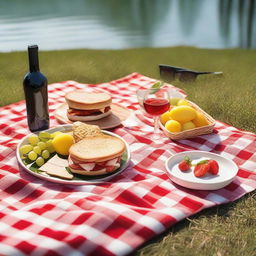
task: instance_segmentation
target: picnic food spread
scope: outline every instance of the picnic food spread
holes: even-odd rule
[[[123,141],[118,138],[104,134],[97,125],[89,125],[83,122],[77,121],[73,123],[72,132],[62,132],[58,131],[51,134],[44,131],[39,132],[39,135],[31,135],[28,139],[30,145],[23,145],[20,149],[21,156],[25,163],[29,163],[34,169],[38,167],[38,171],[43,171],[50,175],[65,179],[73,179],[73,174],[77,174],[85,176],[94,176],[108,174],[113,172],[120,167],[121,157],[125,150],[125,145]],[[148,98],[144,100],[144,107],[150,114],[155,115],[148,110],[152,101],[154,109],[160,113],[166,112],[160,116],[160,121],[169,132],[176,133],[192,129],[196,127],[207,126],[209,122],[202,112],[198,111],[189,100],[181,98],[160,99],[156,98]],[[111,95],[103,92],[88,92],[84,90],[76,90],[65,94],[65,99],[68,104],[67,117],[74,122],[75,120],[88,121],[98,119],[103,119],[111,113],[110,105],[112,101]],[[219,168],[218,163],[214,160],[204,160],[196,164],[193,172],[196,177],[203,177],[206,173],[217,174]],[[193,166],[191,161],[187,156],[180,162],[179,167],[181,171],[186,171]],[[159,91],[163,84],[158,82],[152,86],[153,90],[150,94],[163,95],[161,91]],[[61,161],[55,153],[59,154],[67,160]],[[55,162],[62,162],[61,166]],[[163,109],[163,104],[167,105]]]
[[[43,171],[51,176],[56,176],[63,179],[73,179],[74,175],[78,175],[96,177],[100,175],[110,174],[120,167],[121,158],[125,150],[125,145],[123,141],[118,138],[104,134],[97,125],[89,125],[83,122],[77,121],[72,124],[72,132],[62,132],[58,131],[51,134],[45,131],[39,132],[39,135],[31,135],[28,139],[31,145],[23,145],[19,152],[26,150],[26,153],[22,153],[21,157],[30,159],[29,164],[35,169],[41,172]],[[157,82],[152,86],[153,90],[149,93],[155,97],[145,97],[143,103],[146,110],[152,115],[166,112],[160,116],[160,121],[169,132],[176,133],[188,130],[192,130],[196,127],[207,126],[209,122],[204,114],[193,105],[193,103],[183,98],[161,98],[165,94],[159,89],[164,84]],[[65,99],[68,104],[67,117],[73,121],[78,120],[84,121],[94,119],[103,119],[111,113],[110,105],[112,101],[110,94],[102,92],[88,92],[84,90],[76,90],[70,92],[65,95]],[[217,175],[219,167],[215,160],[205,160],[205,159],[194,165],[193,173],[197,177],[202,177],[209,173]],[[179,169],[184,172],[193,166],[192,162],[187,156],[179,163]],[[151,113],[148,109],[151,105],[152,101],[152,109],[158,113]],[[65,158],[65,161],[60,161],[56,153]],[[55,162],[62,162],[61,166]],[[167,93],[165,96],[171,97]],[[167,105],[163,109],[163,104]]]
[[[209,125],[169,134],[177,136],[193,131],[193,137],[177,141],[171,140],[162,126],[163,132],[158,140],[153,140],[153,118],[142,113],[138,106],[135,91],[150,86],[155,83],[154,79],[135,73],[112,82],[94,85],[87,85],[71,81],[49,84],[49,103],[52,129],[29,135],[25,118],[26,114],[24,101],[1,108],[2,122],[0,130],[1,134],[1,164],[0,168],[1,210],[0,218],[2,223],[0,254],[7,255],[25,255],[29,254],[56,255],[70,254],[89,255],[128,255],[145,242],[164,231],[179,221],[206,208],[234,201],[256,188],[254,155],[256,143],[256,137],[253,133],[242,131],[221,122],[210,119],[205,112],[199,111],[206,117]],[[65,150],[84,140],[84,134],[97,137],[102,136],[102,132],[106,135],[117,136],[126,144],[126,152],[132,151],[132,164],[126,164],[126,169],[114,176],[115,171],[107,175],[112,178],[95,183],[87,181],[91,178],[94,182],[95,177],[88,175],[81,175],[67,171],[69,155],[61,156],[54,151],[61,150],[61,145],[65,145]],[[63,95],[73,90],[92,91],[96,88],[116,95],[112,100],[131,111],[130,117],[122,122],[123,126],[116,127],[110,132],[91,126],[87,130],[77,123],[60,126],[54,118],[54,112],[65,100]],[[193,165],[203,160],[216,160],[219,166],[218,175],[209,172],[204,176],[196,178],[192,169],[183,172],[177,167],[187,154]],[[210,133],[196,135],[195,130],[211,126],[215,125]],[[69,145],[67,137],[62,134],[72,135],[74,144]],[[36,164],[35,154],[43,159],[44,163]],[[44,150],[48,150],[50,157],[44,152],[44,157],[40,155]],[[31,164],[24,165],[24,159],[29,159]],[[23,154],[19,151],[23,145],[29,146],[23,149]],[[199,109],[188,101],[197,112]],[[22,168],[18,167],[15,152],[19,163]],[[172,87],[177,91],[184,93],[177,88]],[[55,138],[56,146],[52,145]]]

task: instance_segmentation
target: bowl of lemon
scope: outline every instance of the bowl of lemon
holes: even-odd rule
[[[160,116],[160,126],[166,136],[173,140],[192,138],[200,135],[212,133],[215,124],[215,120],[208,114],[204,111],[196,104],[186,99],[172,98],[170,101],[171,105],[170,109],[166,112]]]

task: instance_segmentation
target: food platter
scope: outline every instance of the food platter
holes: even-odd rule
[[[167,160],[165,165],[167,173],[171,180],[177,184],[187,188],[201,190],[214,190],[219,189],[224,187],[233,181],[236,176],[238,169],[237,165],[231,160],[220,155],[213,153],[202,151],[189,151],[180,153],[174,155]],[[199,178],[194,176],[193,170],[193,166],[189,171],[185,172],[180,171],[179,166],[178,168],[179,163],[183,160],[185,156],[188,156],[194,163],[198,163],[202,160],[208,159],[212,159],[217,161],[219,165],[219,171],[218,175],[208,175]]]
[[[86,121],[87,124],[96,125],[97,125],[102,129],[109,129],[114,128],[120,125],[122,121],[126,120],[130,114],[130,110],[118,104],[112,103],[111,105],[111,109],[112,113],[110,115],[99,120],[91,121]],[[67,118],[67,114],[68,104],[64,103],[57,107],[57,108],[54,113],[54,115],[57,121],[61,124],[71,124],[72,122]]]
[[[121,173],[128,167],[130,160],[130,153],[129,146],[125,140],[118,135],[114,133],[107,131],[102,130],[102,132],[108,135],[117,137],[118,138],[122,140],[125,144],[125,151],[121,158],[121,162],[120,165],[121,165],[117,170],[110,174],[101,175],[89,177],[80,175],[74,175],[74,179],[68,180],[52,176],[49,175],[44,172],[39,172],[33,171],[33,168],[31,168],[22,161],[19,150],[21,146],[27,144],[29,136],[33,134],[29,134],[22,139],[18,145],[16,151],[16,156],[19,164],[22,169],[35,176],[41,179],[57,183],[74,185],[78,185],[95,184],[100,183],[111,180],[112,178]],[[57,127],[46,130],[46,132],[53,133],[58,131],[65,132],[70,132],[72,129],[72,125],[68,124],[64,125],[61,125]]]

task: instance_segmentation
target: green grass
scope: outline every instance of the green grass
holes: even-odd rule
[[[197,70],[208,71],[223,71],[224,75],[220,77],[207,75],[199,77],[194,83],[182,83],[174,80],[174,85],[183,89],[188,93],[188,97],[216,119],[225,122],[242,129],[256,132],[255,109],[256,89],[256,50],[243,50],[239,49],[221,50],[200,49],[187,47],[153,49],[149,48],[111,51],[87,50],[50,51],[40,53],[41,70],[47,76],[50,83],[68,80],[74,80],[84,83],[99,83],[119,78],[133,72],[138,72],[150,77],[160,79],[157,65],[161,63],[185,67]],[[256,193],[254,192],[233,203],[206,210],[177,224],[166,233],[148,243],[137,251],[135,255],[198,255],[214,255],[218,256],[231,255],[256,255]],[[24,52],[0,53],[0,86],[1,90],[0,105],[5,105],[23,99],[22,79],[27,70],[27,54]]]
[[[171,256],[169,255],[182,256],[186,255],[193,256],[239,256],[243,255],[248,256],[256,255],[256,232],[255,228],[256,224],[256,202],[255,193],[246,196],[238,201],[227,205],[208,209],[203,211],[196,215],[177,224],[169,231],[157,239],[155,239],[138,251],[136,255],[145,256],[152,255],[157,256]]]

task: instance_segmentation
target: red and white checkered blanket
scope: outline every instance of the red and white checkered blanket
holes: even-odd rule
[[[17,144],[22,137],[29,133],[27,126],[25,105],[23,101],[0,108],[0,160],[0,254],[13,255],[125,255],[130,253],[146,241],[164,231],[177,222],[205,208],[233,201],[256,188],[256,155],[254,154],[256,146],[256,134],[240,130],[218,121],[213,134],[201,136],[195,138],[174,142],[163,136],[157,143],[151,140],[153,128],[148,125],[150,119],[145,123],[139,111],[135,92],[138,88],[147,87],[153,84],[155,80],[141,75],[136,73],[109,83],[94,85],[87,85],[69,81],[49,85],[49,103],[51,114],[59,103],[64,102],[64,94],[74,89],[91,87],[105,90],[113,94],[113,101],[134,110],[129,119],[124,122],[124,126],[113,131],[120,135],[129,143],[132,157],[132,164],[122,173],[109,182],[97,185],[72,186],[56,184],[39,179],[23,171],[19,170],[15,154]],[[239,172],[235,180],[225,188],[214,191],[198,191],[186,189],[172,183],[164,172],[164,161],[173,153],[187,150],[201,150],[214,152],[233,160],[239,167]],[[51,115],[51,127],[58,124]]]

